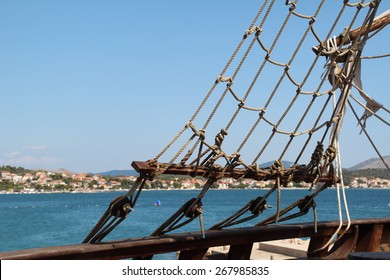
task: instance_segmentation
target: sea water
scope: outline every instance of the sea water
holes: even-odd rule
[[[75,244],[80,244],[107,208],[110,202],[116,197],[126,193],[114,192],[105,192],[101,193],[70,193],[36,194],[0,194],[0,251],[20,250],[30,248]],[[153,190],[143,192],[138,200],[134,210],[123,223],[118,226],[104,241],[146,236],[150,235],[156,228],[175,212],[188,200],[198,195],[199,190]],[[203,200],[203,207],[204,223],[206,229],[226,218],[232,214],[254,198],[264,195],[268,190],[252,190],[211,190],[207,192]],[[349,213],[352,219],[377,218],[390,217],[390,189],[347,189],[346,191]],[[315,200],[317,207],[318,221],[339,220],[339,213],[337,199],[337,193],[335,189],[328,189],[319,194]],[[284,189],[281,193],[281,207],[284,207],[304,196],[310,194],[309,190],[299,189],[292,190]],[[236,227],[253,225],[265,218],[276,213],[277,206],[276,191],[266,201],[271,207],[256,219]],[[200,227],[198,219],[175,232],[199,231]],[[313,221],[313,215],[310,211],[307,215],[294,220],[290,220],[289,223]],[[161,202],[160,206],[154,206],[157,199]],[[175,257],[168,255],[167,259]],[[344,218],[346,213],[343,209]]]

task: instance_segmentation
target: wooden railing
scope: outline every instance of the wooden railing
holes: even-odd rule
[[[107,243],[91,244],[83,244],[31,249],[0,253],[0,259],[42,259],[46,260],[53,259],[120,259],[135,258],[139,259],[143,257],[172,252],[178,252],[179,259],[207,259],[206,254],[209,248],[219,246],[230,245],[230,251],[223,257],[236,260],[250,259],[253,243],[258,242],[291,238],[310,238],[307,258],[332,259],[346,259],[354,252],[381,252],[389,250],[390,238],[390,218],[379,218],[381,219],[353,220],[347,232],[344,225],[340,232],[344,234],[331,246],[328,241],[332,238],[339,225],[339,221],[319,222],[315,233],[313,223],[297,224],[285,224],[218,230],[210,230],[205,232],[205,237],[199,232],[183,233],[154,237],[135,238]]]

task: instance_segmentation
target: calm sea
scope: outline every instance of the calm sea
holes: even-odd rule
[[[111,200],[123,193],[117,192],[109,193],[84,193],[40,194],[14,194],[0,195],[0,251],[18,250],[38,247],[77,244],[81,242],[104,212]],[[196,190],[189,191],[143,191],[132,214],[104,240],[112,240],[145,236],[149,235],[185,202],[198,194]],[[203,200],[204,212],[204,220],[206,229],[232,214],[252,199],[265,193],[265,190],[209,190]],[[349,211],[352,219],[390,217],[390,189],[346,189]],[[330,189],[321,193],[316,199],[318,220],[338,220],[337,194],[335,189]],[[309,190],[281,190],[282,207],[308,194]],[[276,213],[276,194],[267,200],[272,207],[256,219],[244,225],[252,225],[270,215]],[[185,226],[179,231],[199,231],[199,224],[196,219],[192,224]],[[313,222],[313,216],[311,212],[305,216],[289,222]],[[157,200],[161,200],[161,206],[157,207],[153,205]]]

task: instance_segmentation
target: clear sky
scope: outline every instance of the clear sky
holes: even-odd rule
[[[0,0],[0,116],[1,120],[0,151],[0,165],[22,166],[28,168],[67,169],[77,172],[100,172],[115,169],[129,169],[133,160],[147,160],[154,157],[191,116],[223,67],[255,15],[262,1],[190,0],[186,1],[160,0],[125,1],[81,0],[56,1],[48,0]],[[378,101],[389,107],[389,87],[388,57],[369,75],[375,75],[378,96]],[[372,148],[362,149],[355,140],[347,139],[347,150],[354,146],[359,148],[356,152],[351,152],[345,162],[346,168],[376,155]],[[390,155],[388,126],[381,125],[375,133],[380,134],[379,144],[384,155]],[[388,30],[382,38],[381,49],[378,54],[389,53],[390,38]],[[383,1],[381,12],[390,8],[389,1]],[[356,137],[359,131],[355,121],[353,133]]]

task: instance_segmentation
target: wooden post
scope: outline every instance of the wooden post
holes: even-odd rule
[[[202,248],[198,249],[181,251],[179,255],[179,260],[202,260],[207,252],[208,248]]]
[[[249,260],[250,258],[253,244],[251,242],[250,244],[246,244],[234,245],[230,246],[230,249],[228,255],[228,259],[231,260]]]
[[[311,236],[310,241],[307,253],[307,257],[310,258],[322,258],[327,256],[328,252],[329,246],[324,247],[329,241],[331,239],[331,235],[321,236]]]
[[[378,252],[380,251],[380,247],[384,226],[383,224],[376,224],[365,228],[361,226],[361,231],[362,231],[359,237],[356,247],[354,251],[357,252]]]

